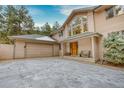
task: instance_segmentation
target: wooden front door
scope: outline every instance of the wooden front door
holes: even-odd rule
[[[71,42],[70,45],[70,51],[72,56],[76,56],[78,53],[78,42]]]

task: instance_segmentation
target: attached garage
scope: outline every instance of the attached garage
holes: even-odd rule
[[[12,39],[15,43],[14,44],[14,49],[13,54],[14,54],[13,58],[33,58],[44,57],[48,57],[59,56],[59,43],[55,42],[57,41],[48,36],[36,35],[36,34],[34,35],[26,35],[12,36],[8,38]]]
[[[27,58],[34,57],[49,57],[53,56],[53,45],[51,44],[45,44],[41,43],[43,44],[35,43],[26,43],[26,56]]]

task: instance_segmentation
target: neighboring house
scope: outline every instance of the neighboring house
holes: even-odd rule
[[[59,44],[56,42],[58,41],[56,41],[50,37],[46,36],[38,35],[33,34],[35,35],[26,35],[12,36],[8,37],[14,41],[13,57],[14,58],[25,58],[40,57],[47,57],[58,56],[59,54]]]
[[[103,41],[104,39],[109,33],[114,32],[120,32],[122,35],[124,32],[123,33],[124,27],[124,6],[120,5],[112,6],[114,5],[100,5],[102,6],[84,8],[80,9],[73,10],[72,12],[62,26],[60,30],[60,31],[57,32],[52,34],[52,37],[57,40],[61,45],[60,52],[62,57],[63,56],[69,55],[72,56],[82,56],[82,54],[84,54],[83,56],[87,54],[89,55],[85,56],[86,57],[91,58],[95,61],[104,59],[103,58],[104,50],[103,45]]]

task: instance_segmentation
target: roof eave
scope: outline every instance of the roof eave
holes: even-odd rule
[[[97,6],[95,6],[93,7],[88,10],[89,9],[83,10],[77,9],[73,10],[66,20],[62,26],[64,29],[65,27],[65,26],[71,18],[72,16],[73,18],[74,14],[79,13],[87,13],[91,11],[92,11],[98,7],[101,7],[99,6],[95,7]]]
[[[86,32],[85,33],[78,35],[70,37],[69,37],[64,41],[72,40],[76,39],[83,38],[96,37],[101,37],[103,35],[99,33],[93,33],[85,34]]]
[[[12,36],[8,36],[9,39],[14,40],[19,40],[26,41],[30,42],[28,41],[33,42],[43,42],[46,43],[44,42],[49,43],[58,43],[56,40],[54,41],[40,40],[33,39],[21,38]]]
[[[97,7],[95,7],[97,8],[93,10],[96,12],[98,12],[106,9],[114,5],[101,5]]]

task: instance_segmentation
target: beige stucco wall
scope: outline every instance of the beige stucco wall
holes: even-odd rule
[[[36,43],[36,48],[35,49],[39,48],[38,49],[41,48],[41,49],[43,48],[43,49],[45,49],[45,45],[47,45],[46,48],[48,48],[48,45],[49,45],[49,48],[50,50],[47,51],[47,50],[45,50],[46,51],[46,54],[40,56],[46,56],[48,52],[49,53],[48,55],[50,55],[50,53],[49,52],[52,51],[52,54],[53,56],[58,56],[59,55],[59,45],[58,44],[53,44],[53,46],[51,44],[43,44],[43,43],[40,44],[40,43]],[[25,41],[19,41],[18,39],[15,43],[16,47],[15,47],[15,58],[25,58],[25,52],[28,52],[27,49],[24,48],[25,45]],[[35,43],[31,43],[32,45],[35,45]],[[33,52],[36,52],[37,50],[35,51],[35,50]],[[28,43],[26,43],[27,45]],[[38,45],[40,45],[38,46]],[[42,46],[40,47],[40,46]],[[34,46],[33,46],[34,47]],[[51,50],[52,49],[52,50]],[[35,57],[35,56],[34,57]]]
[[[13,53],[14,45],[4,44],[0,44],[0,60],[7,59],[13,59]]]
[[[0,60],[8,59],[19,58],[25,58],[25,50],[24,45],[25,47],[25,41],[17,40],[15,42],[15,53],[14,50],[14,45],[6,44],[0,44]],[[53,56],[59,56],[59,44],[53,44],[52,52]],[[52,47],[51,45],[50,47]]]
[[[24,58],[25,48],[24,50],[25,42],[20,40],[16,40],[15,45],[15,58]]]
[[[91,43],[91,39],[89,38],[82,38],[84,39],[79,39],[78,42],[78,54],[83,50],[90,50],[91,52],[92,48]]]
[[[69,23],[65,25],[65,27],[63,31],[63,37],[59,37],[59,33],[54,34],[53,37],[54,38],[59,41],[63,41],[65,39],[70,35],[68,33],[69,29],[68,31],[70,24],[71,26],[71,24],[74,18],[75,20],[76,17],[85,16],[87,15],[88,21],[88,31],[93,32],[94,32],[94,21],[93,12],[91,11],[92,12],[84,13],[80,13],[76,15],[71,19]]]
[[[95,13],[95,20],[96,32],[98,32],[104,35],[105,37],[108,33],[117,31],[124,30],[124,15],[116,16],[112,18],[106,19],[106,14],[105,10],[100,12]]]
[[[62,49],[64,56],[66,52],[67,53],[70,53],[70,43],[73,42],[78,42],[78,56],[80,54],[82,50],[87,50],[91,51],[91,57],[92,55],[92,47],[91,38],[81,38],[83,39],[78,39],[74,40],[76,39],[69,41],[68,41],[62,44]]]
[[[94,32],[94,19],[93,12],[89,12],[87,16],[88,16],[88,31],[90,32]]]
[[[54,49],[54,56],[59,56],[59,45],[58,44],[54,44],[53,47],[54,47],[53,51]]]
[[[59,34],[57,33],[53,35],[52,38],[53,38],[58,41],[60,41]]]
[[[106,10],[95,13],[95,26],[96,32],[97,32],[103,35],[103,37],[100,37],[98,41],[98,46],[100,59],[103,59],[104,50],[103,43],[104,38],[107,37],[107,34],[113,32],[124,30],[124,15],[122,15],[116,16],[112,18],[106,19],[106,11],[104,11]]]
[[[124,30],[124,14],[122,15],[117,16],[112,18],[106,19],[106,12],[105,10],[103,11],[104,10],[100,11],[98,13],[98,11],[93,14],[93,12],[88,12],[88,31],[91,32],[97,32],[103,35],[104,36],[98,37],[100,38],[95,38],[93,42],[95,44],[92,44],[90,40],[87,40],[83,38],[82,41],[80,38],[78,41],[79,47],[79,52],[78,50],[79,54],[82,49],[84,50],[87,49],[85,50],[89,49],[92,50],[90,49],[94,49],[95,59],[103,59],[103,51],[104,53],[103,42],[104,38],[106,37],[108,33],[113,32]],[[64,31],[64,35],[62,36],[67,37],[68,35],[68,25],[70,24],[66,24],[65,30]],[[72,18],[75,18],[77,16],[78,16],[80,15],[76,15],[75,17]],[[65,48],[67,49],[68,52],[69,50],[69,48]],[[91,45],[93,46],[95,47],[91,47]],[[58,38],[59,40],[61,39],[59,38]],[[69,47],[68,45],[67,47]],[[71,24],[71,21],[70,22]]]
[[[104,38],[103,37],[99,37],[97,45],[98,45],[99,52],[98,50],[99,54],[99,59],[101,59],[102,61],[103,57],[103,53],[104,51],[103,42]]]
[[[97,37],[91,37],[92,50],[92,56],[96,62],[97,61],[100,59],[99,52],[99,44],[100,46],[99,42],[99,38]]]
[[[68,31],[69,29],[67,24],[65,27],[65,30],[63,32],[63,36],[61,40],[63,40],[69,36]]]

